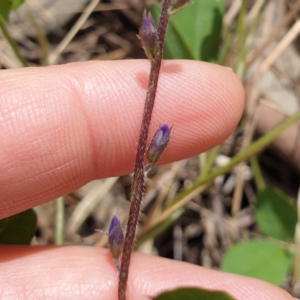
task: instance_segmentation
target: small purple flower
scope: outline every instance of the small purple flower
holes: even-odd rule
[[[119,258],[122,252],[122,249],[124,240],[124,236],[119,220],[116,216],[113,216],[113,217],[110,224],[108,235],[109,248],[112,256],[114,259]]]
[[[158,161],[162,153],[168,144],[169,142],[170,137],[171,129],[167,124],[162,124],[158,129],[154,135],[147,151],[147,156],[148,160],[152,167],[157,161]]]
[[[147,16],[146,12],[144,15],[142,24],[139,33],[140,38],[141,42],[146,54],[149,59],[153,59],[157,40],[157,32],[154,23],[153,19],[150,13]]]

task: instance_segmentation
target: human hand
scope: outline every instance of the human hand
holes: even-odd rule
[[[0,218],[6,217],[73,191],[93,179],[131,173],[144,103],[149,61],[129,61],[77,63],[61,66],[0,71],[0,134],[1,144],[0,157],[1,161],[0,180],[1,189]],[[241,116],[244,96],[242,86],[234,74],[228,69],[207,63],[186,61],[165,61],[162,67],[150,131],[150,138],[161,123],[173,124],[171,140],[159,163],[167,163],[195,155],[220,143],[233,131]],[[111,258],[107,250],[88,247],[52,247],[1,246],[0,299],[117,299],[117,274]],[[145,299],[164,290],[184,286],[195,286],[227,291],[237,299],[249,300],[254,299],[274,300],[293,299],[285,291],[264,282],[240,276],[219,272],[180,262],[134,253],[131,262],[128,285],[128,300]]]

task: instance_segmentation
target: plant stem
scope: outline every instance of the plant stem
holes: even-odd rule
[[[257,190],[260,191],[266,187],[262,174],[259,162],[257,156],[254,156],[250,158],[250,163],[253,174],[254,179]]]
[[[141,204],[143,198],[144,188],[144,159],[148,134],[156,93],[163,52],[163,46],[169,17],[167,11],[170,5],[170,0],[165,0],[163,3],[161,14],[157,30],[157,42],[155,56],[151,61],[151,67],[149,80],[145,103],[142,121],[140,131],[137,149],[131,191],[131,203],[127,225],[126,232],[122,254],[121,271],[120,269],[119,279],[118,294],[119,300],[126,300],[126,291],[132,247],[134,242]]]
[[[189,188],[184,190],[177,195],[170,204],[167,205],[162,212],[162,214],[159,219],[168,211],[172,210],[174,206],[175,206],[182,201],[201,186],[211,181],[220,175],[224,174],[228,172],[234,167],[241,162],[250,158],[255,155],[270,143],[284,130],[294,123],[300,120],[300,112],[297,112],[273,129],[267,134],[263,136],[245,149],[232,158],[229,163],[221,167],[215,169],[207,174],[202,178],[201,177]],[[152,238],[156,236],[161,232],[162,232],[161,228],[165,229],[169,224],[173,223],[181,216],[183,211],[181,206],[177,211],[172,214],[172,220],[166,220],[165,223],[159,222],[154,218],[150,224],[149,223],[146,229],[141,232],[138,239],[137,246],[141,245],[144,242],[149,238]]]
[[[64,236],[63,234],[64,230],[64,197],[60,197],[55,200],[55,219],[56,217],[55,224],[55,244],[57,245],[61,245],[63,244]]]
[[[4,21],[0,19],[0,27],[2,31],[4,36],[12,48],[16,56],[24,67],[28,66],[28,64],[26,60],[21,54],[19,50],[18,46],[14,40],[11,37],[5,25]]]
[[[213,166],[215,159],[218,154],[220,148],[219,144],[218,146],[214,147],[209,153],[208,157],[206,161],[206,163],[203,169],[200,170],[200,173],[199,180],[201,180],[207,176],[211,170],[211,169]]]
[[[25,6],[26,9],[25,12],[28,19],[30,23],[36,34],[36,38],[38,43],[40,47],[41,55],[41,65],[44,66],[48,66],[49,64],[48,58],[49,54],[49,43],[47,39],[46,35],[44,31],[40,25],[36,20],[33,13],[28,5]]]
[[[273,129],[267,134],[263,136],[254,142],[245,149],[232,158],[229,163],[212,171],[204,178],[199,179],[189,188],[183,191],[175,197],[171,203],[165,208],[167,208],[173,205],[179,201],[188,194],[194,190],[199,186],[208,182],[220,175],[228,172],[235,166],[239,163],[243,161],[248,159],[259,152],[276,138],[281,132],[300,119],[300,111],[299,111],[290,117]]]

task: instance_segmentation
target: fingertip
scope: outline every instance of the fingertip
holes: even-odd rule
[[[117,299],[117,290],[118,282],[117,271],[107,250],[90,247],[67,246],[61,247],[48,247],[1,246],[1,267],[0,278],[2,285],[0,292],[0,298],[5,299],[3,295],[9,294],[12,299],[21,299],[25,295],[29,295],[33,299],[43,299],[47,298],[56,299],[62,298],[69,299]],[[180,287],[196,287],[227,292],[236,299],[251,300],[263,299],[268,300],[293,300],[292,296],[283,290],[266,282],[252,278],[221,272],[177,261],[136,253],[132,254],[127,291],[129,300],[145,300],[157,295],[162,292]]]
[[[0,88],[2,92],[0,96],[0,123],[2,130],[0,134],[2,145],[0,152],[1,168],[0,184],[2,188],[2,200],[0,204],[0,217],[4,217],[53,199],[78,188],[93,179],[115,176],[132,172],[146,92],[145,79],[149,73],[149,62],[145,60],[131,61],[75,63],[66,65],[43,68],[26,68],[19,70],[8,70],[0,74]],[[183,159],[207,150],[223,141],[232,132],[239,120],[242,112],[244,99],[242,86],[234,73],[223,67],[202,62],[190,61],[165,61],[162,67],[149,135],[149,141],[160,124],[165,123],[173,126],[170,142],[161,157],[160,164]],[[24,76],[28,83],[24,85]]]
[[[242,115],[245,100],[244,91],[242,84],[238,77],[229,69],[221,66],[204,62],[186,61],[182,61],[183,66],[181,74],[176,74],[177,80],[174,79],[173,85],[169,84],[168,88],[172,91],[172,96],[169,103],[161,101],[155,105],[159,107],[165,104],[165,109],[161,108],[158,111],[168,111],[167,106],[171,109],[172,117],[171,124],[174,124],[170,145],[162,156],[162,162],[166,156],[172,161],[182,159],[179,153],[184,153],[193,156],[208,150],[224,141],[230,135],[237,125]],[[171,146],[178,150],[176,151],[171,151]],[[177,84],[182,81],[182,85]]]
[[[217,291],[225,291],[235,299],[252,300],[262,299],[267,300],[292,300],[291,295],[284,290],[267,282],[253,278],[227,273],[209,269],[183,262],[135,253],[132,258],[129,280],[128,290],[131,299],[147,299],[144,295],[154,296],[164,291],[175,289],[179,287],[197,287]]]

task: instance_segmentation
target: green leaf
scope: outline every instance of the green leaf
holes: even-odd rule
[[[214,61],[218,58],[219,43],[222,24],[222,18],[224,11],[224,0],[198,0],[188,6],[182,11],[171,17],[167,31],[164,47],[164,58],[169,59],[188,59],[210,61]],[[151,13],[155,21],[158,21],[160,10],[157,5],[153,4],[150,8]]]
[[[13,10],[17,9],[20,5],[24,3],[24,0],[12,0],[12,10]],[[0,0],[1,1],[3,0]]]
[[[272,188],[268,187],[260,191],[257,195],[255,206],[255,218],[258,226],[261,231],[268,236],[285,241],[293,239],[295,231],[295,227],[297,222],[297,212],[295,206],[293,206],[289,200],[288,196],[279,190]]]
[[[8,22],[9,15],[11,11],[19,7],[24,1],[25,0],[0,0],[0,21],[4,22]]]
[[[37,218],[35,212],[32,210],[28,210],[7,218],[0,220],[0,244],[19,244],[25,245],[30,243],[35,233],[37,222]]]
[[[170,291],[164,292],[154,298],[151,299],[156,300],[183,300],[181,299],[188,300],[235,300],[225,292],[217,291],[212,291],[203,289],[193,288],[180,288]]]
[[[8,21],[8,17],[11,9],[12,7],[12,0],[0,0],[0,17],[1,21],[7,22]]]
[[[224,271],[256,278],[264,280],[276,285],[280,285],[288,273],[293,259],[282,249],[277,245],[267,240],[255,239],[232,246],[226,253],[221,264],[221,270]]]

